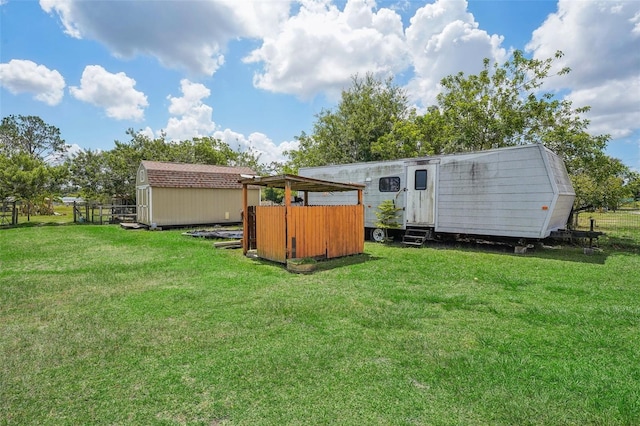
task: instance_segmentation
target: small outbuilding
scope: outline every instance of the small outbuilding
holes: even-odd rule
[[[311,258],[333,258],[363,253],[364,249],[364,221],[363,190],[366,186],[359,184],[341,183],[290,175],[242,178],[244,211],[248,212],[243,221],[243,251],[245,256],[250,249],[256,248],[258,257],[276,262],[285,263],[290,259]],[[258,206],[250,208],[250,188],[257,185],[285,189],[284,206]],[[327,193],[352,191],[357,198],[352,205],[308,205],[309,192]],[[303,194],[304,205],[292,205],[292,190]]]
[[[147,161],[141,161],[136,177],[137,222],[145,225],[162,227],[242,223],[243,195],[243,186],[238,182],[243,175],[255,175],[254,171],[247,167],[239,167]],[[247,187],[246,203],[251,206],[260,204],[260,186]]]

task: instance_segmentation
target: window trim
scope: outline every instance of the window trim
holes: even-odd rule
[[[386,176],[388,177],[383,177],[379,178],[378,184],[378,188],[379,192],[392,192],[394,193],[400,191],[401,187],[401,180],[399,176]],[[383,189],[382,182],[384,181],[388,182],[386,186],[386,188],[392,188],[390,189]],[[392,181],[397,182],[397,189],[393,189],[394,185],[391,184]]]
[[[414,173],[414,189],[417,190],[426,190],[428,186],[428,173],[427,169],[416,169]],[[422,174],[423,171],[424,175],[424,178],[420,178],[420,181],[421,185],[424,181],[424,185],[422,185],[418,186],[419,179],[418,178],[418,173]]]

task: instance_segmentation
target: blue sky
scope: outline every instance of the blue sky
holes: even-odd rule
[[[608,153],[640,171],[640,1],[547,1],[439,0],[435,1],[311,0],[194,0],[174,1],[0,0],[0,115],[36,115],[59,128],[67,143],[83,149],[112,149],[115,140],[127,141],[126,129],[133,128],[154,137],[165,131],[168,140],[210,135],[221,139],[236,148],[260,151],[262,161],[283,160],[282,151],[296,148],[295,136],[311,130],[317,113],[336,104],[341,90],[348,87],[352,74],[370,72],[379,77],[394,76],[396,83],[406,88],[412,103],[421,108],[433,104],[441,77],[460,71],[478,73],[484,57],[504,62],[514,48],[524,50],[529,57],[546,58],[561,49],[565,54],[558,66],[569,66],[574,71],[567,77],[550,80],[546,88],[570,99],[577,106],[590,105],[591,133],[612,135]]]

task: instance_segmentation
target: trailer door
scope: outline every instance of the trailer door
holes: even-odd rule
[[[416,164],[407,166],[407,183],[406,216],[407,226],[435,226],[435,198],[436,176],[437,164]]]

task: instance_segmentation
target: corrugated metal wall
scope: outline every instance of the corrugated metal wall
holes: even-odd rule
[[[291,206],[287,212],[283,206],[270,207],[266,206],[258,207],[256,211],[257,231],[257,248],[259,257],[280,262],[285,262],[287,258],[297,258],[314,257],[331,258],[361,253],[364,251],[364,209],[362,205],[349,205],[347,206]],[[285,223],[285,210],[287,215]]]

